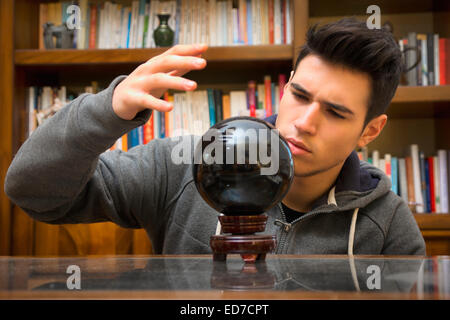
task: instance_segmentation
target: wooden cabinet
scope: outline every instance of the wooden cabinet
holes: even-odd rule
[[[22,211],[9,201],[3,191],[4,177],[13,156],[24,140],[26,109],[26,88],[31,85],[63,85],[67,83],[87,84],[94,79],[105,86],[116,76],[129,73],[141,63],[162,52],[165,49],[54,50],[38,50],[39,3],[48,1],[16,0],[2,0],[0,4],[1,52],[0,107],[2,114],[0,118],[0,181],[2,189],[0,195],[0,255],[69,255],[151,253],[151,246],[143,230],[123,229],[110,223],[104,223],[88,225],[53,226],[33,221]],[[298,51],[303,43],[307,28],[314,23],[325,23],[346,16],[355,15],[362,19],[367,19],[366,8],[372,4],[378,4],[381,10],[382,23],[389,20],[394,26],[394,35],[399,38],[405,36],[408,31],[439,33],[441,37],[450,37],[450,7],[442,1],[402,0],[383,1],[321,0],[292,0],[291,4],[293,16],[293,44],[282,45],[211,47],[205,55],[209,66],[204,70],[190,73],[189,77],[197,81],[200,88],[215,87],[226,91],[245,88],[249,80],[262,81],[265,74],[290,73]],[[388,113],[389,121],[379,138],[369,145],[369,150],[378,149],[380,154],[389,153],[400,156],[404,154],[407,144],[418,143],[428,155],[435,154],[438,149],[450,149],[450,86],[430,86],[426,87],[399,87]],[[427,241],[430,254],[450,254],[449,216],[429,214],[415,216]]]

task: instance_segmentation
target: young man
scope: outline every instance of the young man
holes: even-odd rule
[[[307,254],[425,254],[424,240],[407,205],[390,190],[390,181],[380,170],[359,160],[353,150],[358,146],[365,146],[379,135],[387,120],[385,112],[396,90],[402,69],[401,54],[392,36],[384,30],[368,30],[363,23],[346,19],[308,32],[306,45],[302,48],[280,104],[279,116],[268,118],[288,141],[294,157],[295,175],[291,188],[281,203],[268,211],[267,234],[276,234],[278,246],[275,253]],[[210,253],[209,239],[216,231],[218,213],[207,205],[198,193],[193,181],[191,164],[174,165],[170,152],[177,142],[173,139],[159,139],[125,152],[115,151],[103,153],[123,134],[147,121],[151,110],[168,111],[173,107],[159,98],[167,89],[194,90],[197,84],[181,77],[189,71],[206,67],[206,61],[200,58],[207,46],[185,45],[174,47],[141,65],[129,75],[116,78],[107,89],[97,94],[85,94],[77,98],[36,130],[20,149],[8,171],[5,186],[6,194],[33,218],[53,224],[112,221],[124,227],[145,228],[151,240],[155,253],[173,254]]]

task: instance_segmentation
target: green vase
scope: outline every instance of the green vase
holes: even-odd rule
[[[170,17],[170,14],[158,14],[159,22],[160,22],[159,26],[155,29],[153,35],[155,43],[157,47],[168,47],[173,45],[174,36],[174,32],[171,29],[168,24],[168,21]]]

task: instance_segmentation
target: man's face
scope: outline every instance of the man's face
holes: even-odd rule
[[[308,55],[300,63],[295,73],[285,87],[284,93],[280,105],[276,125],[281,134],[287,141],[294,157],[295,173],[297,177],[311,176],[329,170],[343,163],[356,146],[362,133],[370,92],[370,83],[369,76],[363,73],[355,72],[329,63],[314,55]]]

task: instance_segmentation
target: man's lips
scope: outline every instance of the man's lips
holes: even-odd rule
[[[287,138],[288,143],[294,147],[293,149],[291,146],[292,151],[296,151],[294,150],[296,149],[300,149],[306,152],[311,153],[311,150],[302,142],[293,138]],[[301,150],[297,150],[299,151]]]

